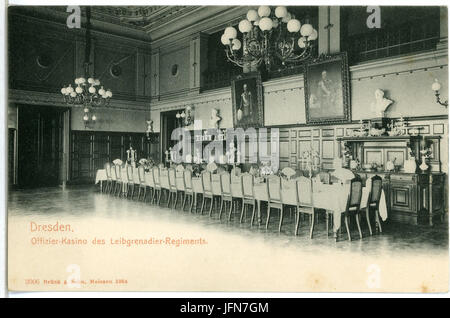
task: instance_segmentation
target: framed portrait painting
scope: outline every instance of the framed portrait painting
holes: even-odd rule
[[[263,98],[261,76],[259,72],[244,74],[234,77],[231,82],[233,115],[233,123],[235,128],[261,127],[264,125],[263,106]]]
[[[346,52],[339,54],[320,58],[306,65],[304,77],[305,89],[306,123],[311,124],[326,124],[344,122],[349,122],[351,119],[351,111],[349,85],[349,72]]]

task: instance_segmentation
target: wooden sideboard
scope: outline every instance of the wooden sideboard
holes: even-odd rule
[[[361,176],[364,182],[375,175],[380,175],[383,179],[383,187],[386,197],[389,219],[403,223],[416,224],[426,224],[433,225],[434,223],[443,221],[445,210],[445,206],[444,202],[445,194],[444,186],[446,179],[444,173],[399,173],[377,172],[370,172],[355,170],[354,172]]]
[[[390,220],[413,224],[426,223],[432,225],[437,221],[442,221],[445,213],[445,191],[446,175],[440,171],[439,137],[425,137],[432,149],[432,154],[428,164],[431,168],[426,172],[421,172],[419,168],[420,160],[419,153],[421,149],[421,142],[425,139],[420,136],[392,136],[368,137],[346,137],[337,139],[341,144],[340,155],[344,143],[350,146],[352,157],[363,164],[370,163],[374,160],[384,169],[387,161],[396,158],[399,165],[396,172],[387,172],[383,171],[369,172],[362,169],[353,171],[366,180],[376,174],[383,178],[383,185],[388,207]],[[403,163],[409,159],[408,147],[416,154],[417,168],[415,173],[404,173]]]

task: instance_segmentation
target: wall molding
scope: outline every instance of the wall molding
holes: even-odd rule
[[[61,94],[43,92],[13,89],[9,89],[8,94],[8,102],[17,104],[40,105],[52,106],[59,107],[68,107],[72,108],[79,107],[84,107],[82,106],[69,106],[66,104],[64,102]],[[149,110],[147,102],[136,101],[122,100],[118,100],[113,98],[111,102],[109,107],[100,107],[98,108],[107,109],[121,110],[132,111],[147,111]]]

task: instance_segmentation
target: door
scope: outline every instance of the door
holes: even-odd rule
[[[26,105],[19,107],[18,124],[18,187],[23,188],[49,186],[55,186],[59,184],[61,171],[60,167],[62,163],[63,155],[63,114],[66,109],[62,108]]]
[[[174,129],[177,128],[177,122],[176,113],[180,111],[174,111],[162,112],[161,115],[161,153],[160,151],[161,157],[161,162],[166,162],[166,158],[165,151],[174,146],[178,142],[171,139],[171,135]]]

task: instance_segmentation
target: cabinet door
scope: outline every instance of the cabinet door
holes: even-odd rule
[[[391,209],[396,210],[408,212],[415,213],[417,209],[416,208],[417,204],[416,203],[417,199],[416,192],[416,185],[411,184],[397,183],[391,183],[390,187],[391,195],[390,205],[391,203]]]

